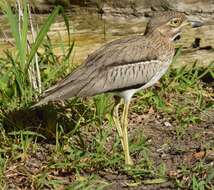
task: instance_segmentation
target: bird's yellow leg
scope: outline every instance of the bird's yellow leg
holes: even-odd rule
[[[113,111],[113,118],[118,134],[121,141],[121,143],[124,150],[123,134],[120,122],[119,115],[119,108],[121,104],[121,99],[118,101],[116,98],[116,104]]]
[[[133,165],[133,162],[130,156],[129,149],[128,134],[128,111],[130,102],[129,101],[124,103],[124,108],[122,116],[122,128],[123,140],[124,146],[123,146],[125,157],[125,164],[128,165]]]

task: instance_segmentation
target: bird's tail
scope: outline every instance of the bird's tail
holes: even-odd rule
[[[41,97],[40,101],[32,106],[32,108],[33,108],[44,105],[51,101],[65,100],[75,96],[80,96],[82,97],[88,94],[82,95],[79,93],[84,87],[87,83],[88,79],[93,76],[94,76],[94,72],[86,72],[84,68],[79,67],[81,68],[77,69],[74,73],[72,73],[52,87],[51,87],[45,91],[43,95]]]
[[[46,91],[44,93],[41,97],[41,99],[37,103],[32,106],[32,108],[38,107],[47,104],[48,102],[52,102],[60,100],[61,101],[62,99],[62,101],[74,96],[76,96],[80,87],[74,84],[75,85],[70,84],[70,85],[52,87]]]

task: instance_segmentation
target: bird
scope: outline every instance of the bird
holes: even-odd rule
[[[164,11],[153,15],[147,25],[144,33],[117,39],[104,45],[90,54],[80,66],[66,77],[45,91],[38,103],[35,104],[34,107],[41,106],[51,101],[61,101],[66,100],[72,97],[85,97],[92,96],[103,93],[112,93],[118,97],[113,110],[113,119],[120,139],[124,154],[125,165],[134,165],[130,155],[128,139],[128,111],[131,100],[134,94],[139,91],[152,86],[165,74],[172,62],[175,51],[174,41],[181,33],[183,27],[190,25],[193,27],[198,27],[202,25],[202,22],[189,20],[185,13],[174,11]],[[122,115],[119,114],[119,108],[122,103],[124,104]]]

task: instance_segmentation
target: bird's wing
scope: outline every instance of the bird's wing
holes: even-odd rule
[[[82,97],[87,96],[92,96],[96,94],[107,92],[119,92],[130,89],[137,89],[143,86],[155,78],[155,76],[159,71],[162,64],[162,62],[158,60],[152,60],[148,61],[141,61],[133,63],[113,66],[110,68],[106,68],[101,72],[100,72],[93,77],[86,83],[82,87],[78,92],[77,95]]]
[[[100,93],[114,91],[131,87],[137,85],[141,85],[147,83],[154,75],[158,70],[161,63],[158,59],[159,54],[157,50],[152,45],[152,43],[149,43],[144,36],[138,36],[132,37],[116,40],[104,46],[93,53],[86,59],[85,63],[78,68],[64,79],[46,91],[40,104],[60,99],[67,99],[74,96],[91,96]]]
[[[86,61],[87,68],[92,67],[97,73],[89,79],[77,94],[77,96],[91,96],[96,94],[105,92],[122,91],[127,89],[138,88],[150,81],[159,70],[163,62],[159,59],[160,57],[159,52],[157,48],[143,36],[136,36],[135,38],[131,37],[123,40],[113,41],[112,43],[108,44],[101,49],[92,54]]]

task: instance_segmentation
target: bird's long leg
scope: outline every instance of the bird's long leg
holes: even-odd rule
[[[120,122],[119,115],[119,108],[121,104],[121,98],[118,99],[118,97],[115,97],[115,102],[116,100],[115,106],[113,112],[113,118],[118,134],[121,141],[121,143],[124,150],[123,134]]]
[[[128,134],[128,112],[130,101],[125,101],[124,104],[124,108],[122,116],[122,129],[123,139],[124,147],[123,145],[125,157],[125,164],[129,165],[133,165],[133,162],[130,156],[129,149]]]

